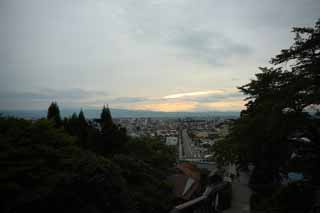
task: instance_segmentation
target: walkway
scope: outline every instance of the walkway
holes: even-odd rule
[[[250,211],[250,207],[249,203],[251,192],[251,191],[248,186],[249,177],[247,173],[241,172],[240,173],[240,182],[236,177],[234,181],[232,184],[232,190],[233,196],[232,201],[231,208],[224,211],[222,212],[225,213],[249,213]]]

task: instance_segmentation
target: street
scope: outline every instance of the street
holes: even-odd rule
[[[181,136],[181,140],[182,148],[184,152],[183,157],[186,158],[194,158],[194,154],[191,146],[192,140],[189,136],[186,129],[183,129],[182,132]]]

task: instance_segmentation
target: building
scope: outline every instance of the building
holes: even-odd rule
[[[166,145],[176,146],[178,142],[178,138],[177,137],[169,136],[170,137],[166,137]]]
[[[194,197],[198,196],[201,190],[200,177],[201,177],[199,169],[192,164],[188,163],[182,163],[177,165],[177,174],[173,175],[169,177],[169,181],[174,185],[174,193],[175,197],[179,199],[184,201],[192,199]]]

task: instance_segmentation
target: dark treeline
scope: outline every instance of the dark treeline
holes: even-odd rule
[[[125,128],[114,124],[108,107],[103,107],[100,118],[93,122],[88,122],[82,110],[68,118],[61,119],[58,104],[53,102],[48,109],[47,118],[34,121],[20,119],[9,117],[0,117],[0,162],[1,166],[0,179],[0,211],[5,213],[18,212],[98,212],[168,212],[173,205],[172,190],[170,185],[165,181],[175,161],[175,151],[156,140],[147,138],[139,139],[132,139],[127,136]]]
[[[313,27],[292,28],[295,35],[294,41],[291,47],[283,50],[271,60],[271,67],[260,68],[260,72],[246,85],[239,87],[240,91],[247,96],[246,109],[241,112],[241,116],[232,125],[230,134],[222,141],[216,144],[213,148],[215,152],[215,159],[222,164],[232,161],[244,166],[251,162],[255,167],[251,176],[250,185],[254,192],[251,201],[251,207],[255,210],[286,212],[308,212],[314,203],[316,198],[315,194],[320,185],[320,114],[319,110],[320,98],[320,18]],[[301,181],[293,181],[288,184],[283,184],[283,178],[291,173],[300,176]]]

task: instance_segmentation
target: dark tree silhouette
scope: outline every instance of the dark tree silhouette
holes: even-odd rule
[[[81,109],[78,116],[79,120],[79,121],[82,125],[86,126],[87,124],[86,118],[85,118],[83,110]]]
[[[70,118],[65,118],[63,124],[64,128],[55,128],[53,122],[43,119],[33,122],[21,119],[7,118],[0,117],[0,160],[5,165],[11,165],[0,172],[0,212],[73,212],[146,212],[169,212],[173,205],[172,188],[165,182],[175,161],[175,152],[159,141],[146,138],[142,138],[137,141],[129,138],[126,134],[125,128],[113,124],[109,131],[102,131],[92,122],[88,122],[86,126],[80,124],[86,120],[81,110],[78,116],[75,112]],[[111,118],[110,111],[105,107],[106,118]],[[55,109],[56,105],[49,110]],[[55,116],[50,116],[51,120]]]
[[[56,102],[52,102],[49,107],[48,110],[47,115],[47,119],[53,121],[56,127],[60,127],[62,123],[62,121],[60,115],[60,111],[57,103]]]
[[[110,110],[108,104],[107,107],[104,105],[102,110],[100,118],[100,122],[102,130],[110,130],[113,126],[114,125],[113,122]]]
[[[241,116],[232,126],[230,135],[223,141],[215,145],[216,155],[216,159],[223,159],[247,162],[254,162],[256,167],[251,179],[251,184],[275,184],[280,181],[279,176],[280,170],[287,171],[288,162],[290,159],[291,138],[301,136],[308,137],[311,141],[306,150],[312,150],[312,154],[308,152],[301,153],[301,159],[314,158],[312,163],[302,163],[300,170],[311,176],[312,184],[319,184],[320,177],[318,169],[320,165],[320,148],[319,119],[306,113],[308,107],[320,104],[320,20],[315,23],[315,28],[294,28],[293,31],[296,35],[293,44],[290,48],[281,51],[281,53],[272,59],[271,63],[275,67],[267,68],[269,67],[260,68],[261,72],[255,75],[256,78],[252,80],[246,85],[239,87],[240,91],[247,96],[247,100],[246,109],[241,112]]]

